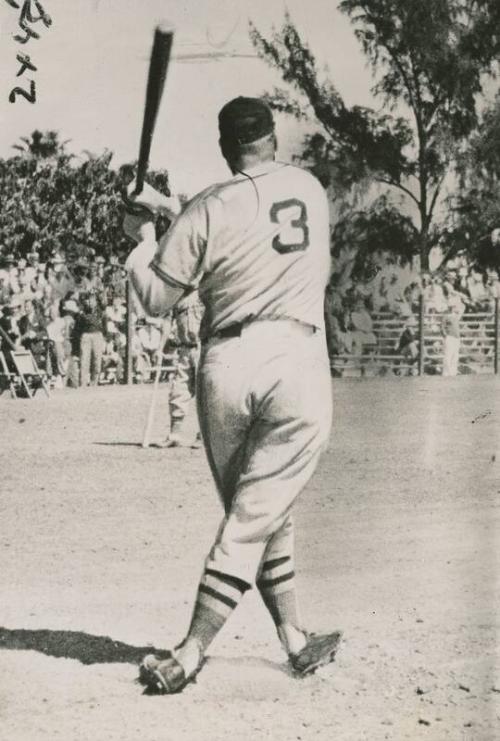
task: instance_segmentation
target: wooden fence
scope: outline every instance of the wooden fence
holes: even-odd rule
[[[400,339],[409,319],[387,312],[372,313],[373,331],[377,340],[376,344],[365,344],[361,353],[354,354],[350,353],[331,355],[332,374],[336,376],[354,376],[383,375],[389,373],[397,375],[411,375],[438,374],[442,373],[443,347],[442,325],[445,314],[440,314],[427,310],[422,300],[418,312],[413,317],[417,354],[413,359],[398,350]],[[499,373],[500,330],[499,321],[499,300],[497,299],[489,311],[462,314],[460,322],[460,338],[459,373]]]

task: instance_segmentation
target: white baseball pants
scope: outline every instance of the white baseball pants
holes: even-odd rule
[[[207,568],[235,576],[254,585],[262,560],[293,554],[293,530],[290,512],[293,503],[314,472],[321,452],[328,439],[332,413],[330,370],[324,334],[292,320],[258,321],[245,326],[240,337],[209,340],[202,349],[197,392],[200,426],[208,458],[226,514],[206,563]]]

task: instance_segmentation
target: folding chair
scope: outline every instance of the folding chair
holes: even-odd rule
[[[8,387],[12,398],[16,398],[18,397],[16,384],[17,374],[9,369],[4,353],[0,351],[0,394]]]
[[[28,350],[11,350],[10,355],[18,374],[22,385],[28,398],[33,398],[39,388],[43,388],[47,396],[50,397],[50,394],[47,382],[47,373],[39,370],[32,353]]]

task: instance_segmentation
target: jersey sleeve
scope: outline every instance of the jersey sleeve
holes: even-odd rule
[[[208,237],[208,225],[207,204],[205,199],[199,198],[191,203],[186,210],[179,215],[161,239],[150,266],[157,275],[168,283],[172,284],[177,287],[189,288],[197,285],[202,275]]]

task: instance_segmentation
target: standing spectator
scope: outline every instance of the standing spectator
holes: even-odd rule
[[[85,387],[89,385],[97,385],[101,371],[102,359],[104,348],[104,319],[103,310],[95,294],[87,294],[81,297],[82,309],[75,321],[74,334],[79,344],[80,370],[80,385]]]
[[[442,376],[456,376],[458,371],[459,354],[460,346],[460,319],[463,312],[463,305],[456,300],[450,303],[450,313],[445,316],[443,320],[442,331],[444,339],[443,346],[443,361]]]
[[[11,253],[6,256],[5,261],[5,268],[7,275],[7,280],[12,293],[17,294],[20,292],[18,281],[18,271],[14,255]]]
[[[26,257],[27,257],[26,273],[28,277],[30,284],[35,280],[38,273],[40,263],[38,251],[33,247]]]
[[[45,263],[39,263],[37,267],[36,273],[31,281],[31,287],[35,294],[43,296],[47,285],[47,279],[46,274],[47,268]]]
[[[101,293],[104,289],[104,285],[99,273],[100,263],[94,261],[89,264],[87,275],[87,280],[88,292]],[[103,258],[97,258],[98,260]]]
[[[73,290],[77,295],[89,293],[89,287],[87,275],[87,265],[82,262],[77,262],[73,269],[73,275],[74,283]]]
[[[6,275],[2,273],[0,276],[0,306],[9,304],[12,293],[9,285],[8,280]]]
[[[76,388],[79,386],[79,339],[74,331],[76,320],[80,310],[76,300],[72,298],[69,298],[61,304],[61,315],[65,322],[65,356],[68,360],[67,365],[66,379],[67,385]]]
[[[74,280],[69,271],[63,257],[59,254],[55,254],[51,260],[47,278],[50,288],[50,296],[51,300],[62,300],[70,291],[74,289]]]
[[[117,263],[115,258],[111,258],[112,261],[107,276],[109,287],[114,297],[119,297],[124,300],[126,296],[126,286],[127,280],[126,273],[122,266]]]
[[[52,374],[54,378],[54,384],[56,388],[64,386],[64,380],[66,375],[68,360],[66,353],[66,335],[67,327],[65,319],[61,316],[59,308],[59,302],[55,301],[49,308],[49,321],[47,325],[47,334],[50,341],[49,351],[50,351]]]

